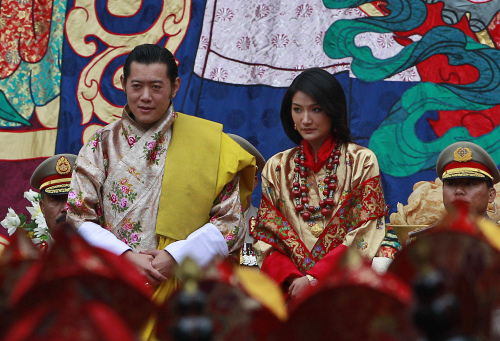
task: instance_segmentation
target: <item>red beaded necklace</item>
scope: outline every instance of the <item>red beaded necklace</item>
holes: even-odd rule
[[[309,199],[307,195],[308,189],[306,185],[307,171],[308,168],[305,165],[305,156],[303,143],[302,142],[294,160],[295,164],[293,189],[292,194],[295,199],[295,209],[302,217],[304,221],[315,220],[329,215],[334,203],[333,196],[337,186],[337,176],[336,174],[339,162],[339,157],[341,152],[337,147],[338,143],[335,144],[326,163],[326,172],[327,174],[324,180],[327,187],[323,192],[324,197],[317,206],[309,206]]]

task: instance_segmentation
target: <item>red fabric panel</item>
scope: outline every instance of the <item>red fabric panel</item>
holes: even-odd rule
[[[281,288],[287,287],[286,280],[290,278],[300,277],[304,276],[298,269],[292,261],[285,255],[278,251],[276,251],[267,257],[266,257],[261,268],[261,271],[273,279]]]
[[[321,260],[318,261],[314,267],[306,273],[310,275],[319,280],[320,280],[326,277],[328,273],[332,271],[336,266],[340,260],[347,250],[347,247],[343,244],[341,244],[335,248],[324,256]]]

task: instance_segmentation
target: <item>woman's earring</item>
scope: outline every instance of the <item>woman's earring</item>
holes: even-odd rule
[[[295,123],[294,125],[294,129],[297,130],[297,127]]]

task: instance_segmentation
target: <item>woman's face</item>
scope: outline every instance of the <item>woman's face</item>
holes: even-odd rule
[[[332,124],[330,119],[319,104],[309,95],[301,91],[297,91],[292,98],[291,114],[297,130],[302,137],[304,139],[309,142],[315,152],[317,152],[329,134]]]

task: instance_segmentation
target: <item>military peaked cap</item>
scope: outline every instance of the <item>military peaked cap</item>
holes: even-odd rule
[[[65,194],[69,193],[71,178],[77,156],[73,154],[57,154],[45,160],[35,169],[30,182],[33,187],[52,195]]]
[[[436,169],[438,177],[443,180],[454,178],[480,178],[491,179],[494,184],[500,181],[500,173],[497,165],[489,154],[480,146],[471,142],[464,141],[454,143],[445,148],[440,154],[436,163]]]

